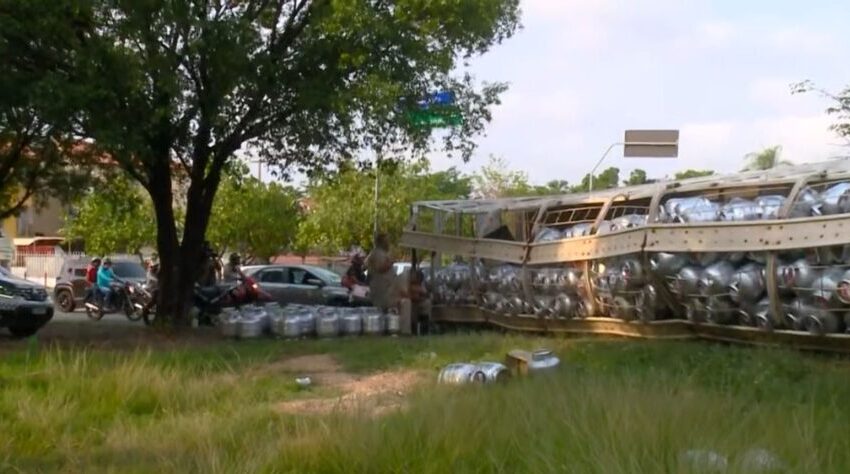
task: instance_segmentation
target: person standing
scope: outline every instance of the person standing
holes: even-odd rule
[[[90,303],[94,295],[95,288],[97,281],[97,275],[101,262],[101,258],[93,258],[88,266],[86,270],[86,293],[84,301],[86,303]]]
[[[383,312],[387,312],[390,308],[394,308],[396,304],[396,279],[393,270],[393,262],[391,257],[388,238],[386,234],[381,233],[376,236],[374,247],[366,259],[366,265],[368,270],[369,292],[373,305],[378,308]]]

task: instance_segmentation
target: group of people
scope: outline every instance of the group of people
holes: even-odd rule
[[[227,264],[222,266],[216,253],[209,242],[205,241],[203,247],[202,261],[200,266],[201,271],[197,281],[200,286],[215,286],[219,281],[228,282],[234,282],[244,277],[241,268],[241,257],[235,253],[231,254]],[[90,302],[94,296],[96,291],[103,295],[106,306],[112,305],[113,285],[121,281],[112,270],[113,264],[110,258],[94,257],[89,263],[86,270],[87,293],[85,298],[85,302]],[[155,255],[146,262],[147,278],[149,282],[155,283],[159,277],[160,266]]]
[[[209,242],[205,241],[203,245],[201,271],[199,275],[198,282],[199,286],[214,286],[220,281],[227,283],[232,283],[244,278],[244,275],[241,269],[241,256],[237,253],[230,253],[227,264],[221,265],[218,255]]]
[[[95,291],[99,291],[104,297],[105,305],[110,305],[112,301],[112,285],[119,280],[112,269],[112,260],[108,257],[102,260],[99,258],[93,258],[86,270],[86,281],[89,288],[85,300],[88,303],[94,297]]]
[[[430,302],[424,282],[424,275],[420,269],[414,268],[411,273],[404,272],[399,276],[394,270],[394,262],[392,258],[387,234],[380,234],[376,237],[374,248],[364,260],[362,253],[356,252],[351,259],[351,264],[343,278],[343,285],[353,292],[356,287],[369,286],[369,296],[373,305],[385,312],[394,309],[398,309],[403,318],[407,316],[401,306],[403,301],[407,300],[411,303],[410,316],[417,319],[417,323],[427,322],[427,316],[430,311]],[[413,321],[403,321],[402,325],[408,328]]]

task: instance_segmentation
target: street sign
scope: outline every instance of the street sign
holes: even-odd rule
[[[463,118],[458,108],[453,107],[440,110],[436,109],[428,110],[416,110],[408,112],[408,119],[414,126],[421,127],[440,127],[461,125],[463,122]]]
[[[418,102],[419,107],[423,109],[427,109],[434,105],[439,106],[444,106],[453,105],[455,102],[455,96],[453,92],[449,91],[442,91],[430,94],[427,98]]]
[[[624,157],[670,158],[676,158],[678,154],[679,130],[626,130],[624,142]]]

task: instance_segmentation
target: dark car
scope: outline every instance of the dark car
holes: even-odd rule
[[[277,301],[283,304],[287,303],[310,304],[340,306],[353,304],[358,305],[365,305],[369,303],[367,299],[358,298],[353,301],[349,301],[349,292],[341,283],[341,275],[318,266],[302,265],[263,265],[243,267],[243,272],[255,279],[263,290],[268,293]]]
[[[54,297],[56,305],[62,312],[71,312],[83,304],[87,290],[86,277],[86,270],[90,261],[86,259],[67,259],[57,277],[54,289]],[[112,267],[116,276],[125,281],[136,283],[143,283],[146,278],[146,272],[141,263],[132,260],[114,259]]]
[[[6,327],[15,337],[26,337],[34,334],[42,327],[51,320],[54,312],[47,290],[43,286],[25,279],[14,276],[6,269],[0,266],[0,327]]]

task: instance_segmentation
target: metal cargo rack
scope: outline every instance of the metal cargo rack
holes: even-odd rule
[[[620,188],[585,193],[522,198],[416,202],[411,209],[411,217],[401,239],[401,246],[430,254],[432,260],[428,280],[436,301],[433,317],[436,321],[486,323],[518,331],[608,334],[649,338],[699,338],[755,344],[784,345],[817,350],[850,352],[850,159],[842,158],[826,162]],[[454,263],[442,267],[443,257],[453,257]]]

